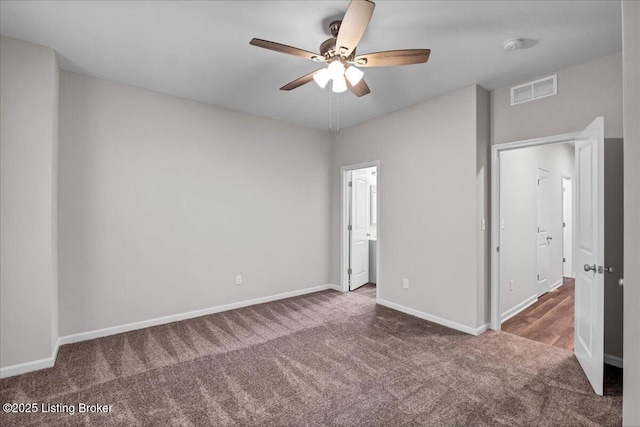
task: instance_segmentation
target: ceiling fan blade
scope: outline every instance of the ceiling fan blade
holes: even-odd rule
[[[259,47],[290,55],[302,57],[313,60],[319,62],[324,62],[325,58],[318,54],[283,44],[255,38],[250,41],[250,44]]]
[[[361,79],[359,83],[354,86],[350,84],[348,80],[346,80],[347,85],[348,89],[358,97],[361,97],[370,93],[370,89],[364,80],[365,79]]]
[[[287,84],[280,88],[280,90],[289,91],[293,89],[297,88],[313,80],[313,75],[318,71],[314,71],[301,77]]]
[[[360,41],[366,30],[373,13],[376,4],[367,0],[352,0],[347,10],[341,23],[337,37],[336,46],[341,54],[347,57],[350,55]]]
[[[428,61],[430,54],[430,49],[407,49],[405,50],[396,50],[370,53],[356,56],[353,61],[356,66],[361,67],[372,67],[395,66],[409,65],[413,64],[424,63]]]

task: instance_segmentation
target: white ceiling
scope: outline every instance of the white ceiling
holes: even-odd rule
[[[2,1],[0,5],[0,32],[4,35],[48,46],[54,49],[62,69],[319,129],[328,129],[330,89],[322,90],[312,82],[291,92],[278,91],[280,86],[320,67],[311,61],[254,47],[248,44],[253,36],[317,52],[320,43],[329,37],[328,23],[344,14],[349,2],[345,1],[158,1],[154,2]],[[359,53],[394,49],[431,48],[432,52],[429,63],[409,66],[363,69],[372,93],[360,99],[348,92],[333,98],[333,113],[338,107],[340,128],[346,127],[475,83],[489,90],[519,82],[621,50],[621,14],[619,1],[379,1],[369,27],[357,49]],[[503,52],[502,42],[513,37],[525,37],[528,48],[510,53]]]

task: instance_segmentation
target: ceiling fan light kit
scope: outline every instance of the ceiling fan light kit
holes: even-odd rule
[[[376,4],[368,0],[352,0],[342,20],[334,21],[328,27],[333,37],[323,42],[320,47],[320,54],[315,53],[274,42],[255,38],[250,41],[251,45],[287,54],[306,58],[315,62],[329,64],[326,68],[315,71],[297,79],[279,89],[287,91],[294,89],[314,80],[321,88],[325,88],[330,80],[333,93],[341,93],[348,89],[358,97],[368,94],[370,90],[363,78],[364,72],[356,67],[374,67],[408,65],[428,62],[431,49],[414,49],[386,51],[366,54],[356,56],[356,48],[367,28]]]
[[[354,86],[358,84],[363,77],[364,73],[364,72],[355,67],[356,66],[350,65],[345,72],[345,76],[350,83]]]
[[[324,89],[328,83],[331,79],[330,72],[325,68],[322,69],[313,74],[313,78],[314,80],[318,85],[320,87]]]
[[[331,79],[334,80],[338,79],[344,76],[344,65],[338,60],[333,60],[335,61],[331,62],[327,68],[328,71]]]
[[[340,93],[344,92],[348,89],[346,81],[344,77],[345,76],[340,76],[337,78],[332,79],[332,92],[336,93]]]

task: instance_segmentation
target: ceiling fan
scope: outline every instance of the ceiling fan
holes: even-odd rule
[[[363,71],[358,67],[375,67],[408,65],[428,62],[431,49],[412,49],[387,51],[356,55],[356,48],[367,28],[376,4],[367,0],[352,0],[342,20],[334,21],[330,24],[329,28],[333,37],[323,42],[320,46],[320,54],[315,53],[278,43],[255,38],[250,41],[251,45],[287,54],[306,58],[321,63],[328,64],[326,68],[314,71],[287,84],[279,89],[287,91],[297,88],[313,80],[323,89],[332,80],[332,91],[338,93],[344,92],[348,89],[358,97],[368,94],[370,90],[363,78]]]

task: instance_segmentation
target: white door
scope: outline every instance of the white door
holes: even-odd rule
[[[576,200],[576,209],[574,213],[574,248],[576,264],[575,305],[575,331],[574,335],[575,354],[596,393],[602,396],[603,390],[604,317],[604,282],[603,278],[604,250],[604,125],[602,117],[598,117],[576,138],[574,182],[574,196]]]
[[[369,282],[369,240],[367,233],[367,193],[369,186],[369,175],[355,171],[352,171],[352,178],[351,200],[350,221],[351,226],[350,239],[350,290],[353,290]]]
[[[563,204],[563,276],[571,278],[574,277],[573,263],[572,238],[572,181],[570,177],[562,177]]]
[[[550,218],[550,185],[549,172],[543,169],[538,169],[537,186],[537,283],[537,287],[538,297],[549,291],[549,282],[548,278],[550,263],[550,246],[552,238],[549,234]]]

